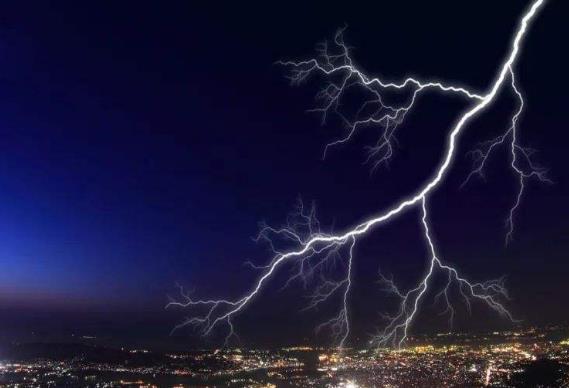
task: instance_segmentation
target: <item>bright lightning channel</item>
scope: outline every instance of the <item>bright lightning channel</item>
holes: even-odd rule
[[[373,169],[388,162],[393,155],[396,130],[424,92],[428,91],[462,96],[473,103],[460,117],[449,133],[441,164],[432,177],[415,193],[405,197],[390,208],[339,234],[323,232],[315,215],[314,206],[307,210],[300,201],[296,211],[289,218],[285,226],[278,228],[263,225],[257,239],[267,242],[275,253],[267,265],[259,266],[251,265],[261,273],[249,291],[240,297],[233,299],[197,299],[180,287],[180,298],[171,300],[167,307],[181,307],[189,309],[191,316],[173,329],[189,326],[195,326],[202,335],[207,335],[223,324],[227,327],[226,344],[235,334],[233,319],[248,307],[277,271],[281,270],[287,262],[294,268],[284,287],[296,280],[304,282],[305,286],[312,280],[316,282],[307,309],[313,308],[337,294],[341,295],[341,306],[338,314],[318,326],[317,330],[328,329],[341,349],[345,346],[350,336],[349,301],[355,245],[359,238],[369,233],[374,227],[388,223],[408,208],[416,207],[422,212],[421,223],[429,254],[428,270],[415,287],[406,292],[400,291],[392,280],[380,274],[380,279],[387,291],[395,295],[400,301],[396,315],[387,316],[386,326],[371,339],[378,346],[394,345],[400,347],[405,343],[411,326],[418,314],[422,302],[432,285],[435,274],[440,273],[446,275],[446,284],[434,298],[444,300],[450,321],[454,315],[454,309],[450,302],[449,293],[453,284],[470,310],[471,301],[481,301],[501,315],[511,320],[512,316],[502,302],[509,297],[501,279],[480,283],[473,283],[461,276],[457,270],[442,261],[438,256],[429,226],[427,199],[440,186],[454,159],[457,139],[467,124],[494,101],[499,91],[508,83],[517,98],[519,106],[512,117],[510,127],[498,137],[486,143],[472,153],[475,157],[473,169],[466,179],[465,184],[475,175],[482,176],[490,155],[502,145],[508,145],[511,156],[511,167],[519,182],[518,193],[506,219],[506,242],[511,240],[514,230],[514,219],[522,198],[527,180],[534,178],[547,182],[546,171],[532,162],[532,151],[519,145],[518,120],[524,108],[524,100],[516,82],[514,66],[519,57],[521,44],[531,23],[546,0],[535,0],[521,18],[508,53],[487,93],[483,94],[471,91],[463,87],[436,81],[423,81],[409,77],[400,82],[389,82],[368,76],[354,65],[349,48],[344,42],[342,29],[336,35],[332,46],[322,44],[318,57],[302,62],[284,61],[279,63],[291,69],[290,81],[299,82],[318,72],[330,80],[318,95],[323,104],[315,110],[321,112],[324,120],[330,112],[336,114],[345,122],[348,129],[346,135],[326,145],[324,155],[332,148],[349,141],[361,127],[375,125],[382,129],[376,144],[369,148],[368,160],[373,162]],[[349,88],[358,88],[369,97],[354,116],[350,117],[342,112],[340,103]],[[391,91],[409,91],[409,98],[401,104],[390,104],[385,101],[385,94]],[[326,267],[332,262],[339,262],[343,270],[340,278],[326,275]],[[284,241],[294,247],[280,250],[276,243]]]

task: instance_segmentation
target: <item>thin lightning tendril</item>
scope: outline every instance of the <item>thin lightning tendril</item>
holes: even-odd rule
[[[524,99],[522,94],[517,87],[515,74],[510,64],[508,71],[512,89],[518,101],[518,107],[515,113],[512,117],[510,127],[503,133],[497,137],[481,144],[480,148],[471,151],[474,158],[474,165],[473,169],[466,178],[461,187],[463,187],[476,175],[484,179],[484,171],[489,158],[498,148],[506,143],[510,149],[511,161],[510,165],[512,170],[518,178],[518,189],[515,200],[508,213],[506,220],[506,225],[507,231],[504,243],[508,244],[513,238],[515,214],[520,205],[525,188],[525,184],[528,179],[535,178],[542,182],[551,183],[553,182],[546,176],[547,170],[535,164],[531,156],[536,152],[532,149],[519,145],[518,124],[519,118],[523,111],[525,106]]]
[[[442,161],[435,173],[417,192],[404,198],[392,207],[342,233],[324,233],[316,217],[314,206],[307,210],[301,202],[283,227],[278,228],[262,225],[256,240],[266,242],[274,254],[267,265],[248,264],[261,273],[249,291],[237,299],[198,299],[180,287],[180,297],[172,300],[166,306],[188,308],[191,316],[174,328],[193,326],[203,335],[208,335],[224,323],[227,329],[226,343],[235,335],[233,319],[248,307],[275,274],[289,264],[293,268],[284,287],[288,287],[296,280],[313,289],[306,309],[312,309],[338,295],[341,299],[341,306],[337,315],[319,325],[316,330],[328,329],[341,349],[345,346],[350,336],[349,300],[352,283],[354,252],[358,238],[368,234],[375,227],[389,222],[409,208],[416,207],[422,212],[421,223],[429,254],[427,271],[415,287],[405,292],[400,290],[392,279],[380,274],[380,281],[385,290],[399,299],[399,307],[394,316],[385,315],[387,323],[371,340],[378,346],[402,346],[408,338],[410,328],[419,313],[421,304],[433,287],[437,274],[445,277],[444,286],[435,296],[435,301],[442,300],[451,322],[455,314],[450,294],[455,289],[470,311],[472,301],[480,301],[504,317],[513,320],[512,315],[502,303],[509,298],[502,278],[480,283],[471,282],[460,275],[458,271],[439,259],[429,224],[427,199],[441,184],[455,157],[457,140],[467,123],[492,103],[504,84],[509,84],[519,103],[518,108],[512,117],[510,127],[500,136],[486,143],[473,152],[475,159],[472,172],[466,177],[465,184],[475,175],[482,176],[489,157],[501,145],[509,145],[511,156],[511,167],[519,180],[518,193],[508,215],[506,241],[510,241],[514,230],[514,220],[528,179],[533,178],[548,182],[545,170],[534,164],[531,158],[532,150],[519,145],[518,120],[524,108],[524,99],[516,83],[514,66],[519,56],[521,43],[526,34],[529,24],[546,0],[535,0],[522,17],[514,36],[510,50],[488,92],[484,94],[473,92],[463,87],[436,81],[426,82],[410,77],[401,82],[388,82],[368,76],[357,68],[351,59],[349,47],[344,43],[342,29],[334,38],[335,52],[325,43],[320,48],[320,56],[303,62],[284,61],[279,63],[292,69],[290,80],[298,83],[317,73],[331,80],[318,95],[323,104],[315,110],[321,113],[324,121],[329,113],[337,114],[345,123],[348,129],[346,135],[325,145],[324,156],[332,148],[347,142],[364,126],[377,126],[382,129],[376,144],[369,148],[368,160],[373,162],[372,168],[388,163],[393,155],[396,131],[409,111],[414,107],[419,97],[427,91],[461,96],[474,103],[461,116],[450,130]],[[341,101],[350,88],[358,88],[366,98],[358,112],[350,116],[342,112]],[[385,94],[391,92],[408,92],[408,99],[401,103],[388,103]]]

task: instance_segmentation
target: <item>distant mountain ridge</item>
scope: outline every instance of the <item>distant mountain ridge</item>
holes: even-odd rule
[[[163,354],[152,352],[133,352],[128,350],[78,343],[60,343],[38,342],[36,343],[24,343],[4,345],[0,345],[0,360],[9,361],[27,361],[35,359],[46,359],[56,361],[66,361],[76,359],[80,361],[119,364],[139,365],[140,366],[151,365],[167,360]]]

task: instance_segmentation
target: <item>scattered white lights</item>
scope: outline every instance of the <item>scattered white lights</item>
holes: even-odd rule
[[[419,307],[433,283],[434,274],[443,274],[448,279],[436,298],[445,301],[447,312],[451,320],[455,312],[449,298],[450,287],[456,288],[469,309],[472,301],[481,301],[504,317],[513,318],[502,302],[509,297],[501,279],[480,283],[473,283],[461,276],[457,270],[439,258],[430,230],[428,216],[428,198],[440,186],[456,155],[456,142],[466,125],[492,103],[501,89],[508,84],[517,97],[519,105],[511,120],[511,126],[500,136],[484,144],[476,151],[473,170],[464,183],[476,175],[482,175],[489,156],[501,145],[507,145],[511,154],[511,168],[519,178],[519,191],[507,219],[507,241],[511,240],[514,229],[514,219],[528,179],[535,178],[547,182],[546,172],[531,161],[531,151],[519,144],[518,120],[524,107],[524,100],[516,83],[514,68],[530,23],[545,1],[535,0],[524,14],[514,35],[510,50],[500,67],[496,78],[486,93],[474,92],[463,87],[440,82],[424,81],[409,77],[401,82],[389,82],[366,75],[353,64],[350,51],[343,39],[343,30],[336,35],[333,49],[324,44],[317,58],[299,62],[286,61],[280,63],[292,69],[291,80],[296,83],[318,73],[330,79],[318,96],[324,104],[318,109],[325,119],[328,114],[335,113],[346,123],[348,130],[345,136],[330,143],[325,147],[324,155],[333,147],[349,141],[362,126],[377,125],[381,130],[377,143],[369,148],[369,159],[375,168],[388,162],[392,156],[396,130],[424,92],[460,95],[472,103],[448,132],[447,145],[440,164],[432,177],[417,192],[403,196],[401,200],[388,209],[339,234],[323,233],[312,208],[306,210],[301,202],[298,209],[282,228],[262,227],[257,239],[268,242],[274,253],[267,265],[253,267],[261,272],[249,291],[236,299],[195,299],[181,288],[181,299],[171,301],[168,305],[189,308],[191,316],[175,328],[196,326],[202,335],[207,335],[223,323],[227,328],[226,342],[234,335],[233,318],[251,304],[252,300],[261,292],[275,273],[284,270],[285,264],[293,265],[293,269],[286,286],[297,280],[307,283],[313,280],[316,284],[307,308],[312,308],[336,295],[341,296],[341,307],[337,315],[318,326],[317,330],[329,329],[339,346],[344,347],[350,336],[349,302],[355,246],[359,238],[369,233],[377,226],[386,224],[409,208],[416,207],[422,212],[421,223],[429,252],[428,271],[415,287],[406,292],[399,289],[392,280],[380,275],[385,289],[400,298],[399,308],[395,315],[387,316],[387,324],[371,341],[378,346],[393,345],[402,346],[418,313]],[[360,88],[368,97],[353,119],[340,111],[347,89]],[[404,91],[409,93],[409,100],[399,104],[387,104],[385,96],[391,91]],[[339,263],[341,278],[326,275],[324,269],[331,263]],[[277,243],[287,242],[288,249],[280,249]],[[347,382],[345,387],[356,387],[355,383]]]

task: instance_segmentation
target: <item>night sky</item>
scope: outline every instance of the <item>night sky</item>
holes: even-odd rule
[[[184,317],[183,311],[163,310],[169,294],[175,294],[177,281],[204,296],[231,296],[248,289],[255,273],[241,264],[249,259],[262,264],[268,257],[267,247],[252,242],[260,221],[281,225],[299,197],[316,202],[321,223],[340,231],[387,207],[425,182],[438,164],[448,128],[469,104],[460,98],[428,95],[410,116],[399,134],[400,145],[389,167],[370,173],[363,148],[373,137],[373,128],[348,145],[333,150],[322,162],[323,145],[345,131],[337,119],[322,126],[318,115],[308,113],[321,82],[317,79],[292,88],[278,59],[303,59],[313,55],[315,46],[347,24],[345,36],[360,67],[394,81],[408,74],[456,82],[484,93],[496,75],[526,1],[377,1],[371,2],[286,2],[194,4],[186,1],[148,4],[141,2],[36,2],[3,4],[0,10],[0,305],[2,340],[13,336],[94,335],[114,341],[175,342],[190,346],[197,342],[187,330],[169,339],[169,330]],[[459,189],[472,164],[466,152],[503,130],[516,103],[510,92],[503,92],[494,106],[469,125],[460,141],[456,162],[443,187],[431,198],[431,222],[441,255],[475,281],[506,275],[512,298],[509,305],[515,316],[527,323],[561,323],[569,321],[566,297],[569,293],[569,190],[567,112],[566,8],[563,1],[550,0],[532,26],[516,69],[528,105],[520,125],[523,143],[538,150],[535,160],[550,170],[551,186],[531,182],[517,217],[513,243],[504,247],[504,220],[516,193],[515,179],[506,168],[508,154],[502,150],[492,159],[485,182],[476,178],[466,188]],[[426,253],[415,210],[410,210],[388,227],[380,227],[358,244],[352,304],[357,335],[364,336],[379,323],[378,311],[395,307],[376,287],[379,266],[408,287],[425,271]],[[235,321],[246,342],[299,342],[311,338],[313,325],[331,311],[295,314],[304,301],[299,289],[279,294],[278,276],[273,287]],[[509,325],[484,309],[474,309],[473,318],[459,313],[457,329]],[[445,329],[445,319],[427,311],[415,327]]]

